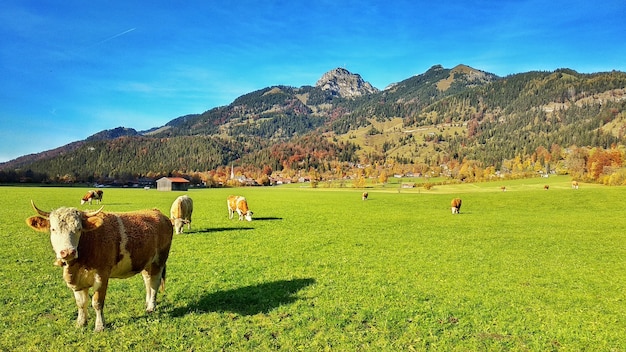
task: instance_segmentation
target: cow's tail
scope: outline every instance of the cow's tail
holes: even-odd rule
[[[164,292],[165,288],[166,274],[166,265],[164,265],[161,276],[160,289],[161,292]]]

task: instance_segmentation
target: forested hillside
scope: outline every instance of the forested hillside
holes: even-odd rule
[[[213,108],[203,113],[178,117],[164,126],[141,132],[128,128],[118,128],[98,133],[84,141],[38,155],[26,156],[0,166],[0,182],[29,181],[93,182],[113,179],[126,181],[144,177],[154,178],[173,174],[192,177],[213,184],[227,181],[227,168],[235,164],[238,173],[267,183],[269,177],[305,175],[315,179],[326,179],[372,177],[384,181],[385,175],[410,172],[416,174],[441,175],[460,180],[479,180],[492,178],[496,175],[535,174],[542,172],[570,173],[572,177],[603,182],[620,183],[625,149],[626,74],[622,72],[583,74],[565,68],[551,72],[530,72],[500,77],[462,65],[449,69],[436,65],[424,73],[394,84],[381,91],[375,90],[348,96],[336,91],[322,89],[323,84],[299,87],[279,86],[269,87],[243,95],[227,106]],[[353,76],[342,83],[354,81]]]
[[[464,133],[450,139],[449,151],[454,158],[461,160],[467,158],[481,161],[488,165],[498,165],[502,160],[531,154],[539,147],[549,148],[555,144],[562,147],[583,146],[609,148],[624,141],[624,123],[626,75],[616,72],[605,74],[581,75],[569,70],[558,70],[554,72],[535,72],[511,76],[486,86],[470,90],[442,100],[432,105],[405,123],[426,124],[464,123],[467,127]],[[607,127],[616,124],[617,129]]]

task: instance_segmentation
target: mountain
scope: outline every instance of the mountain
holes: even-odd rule
[[[106,176],[184,173],[214,170],[235,163],[253,169],[317,171],[321,173],[356,163],[386,165],[391,164],[420,165],[420,169],[448,167],[470,160],[499,169],[516,157],[531,157],[540,149],[569,150],[577,146],[608,148],[625,144],[626,120],[626,74],[618,71],[582,74],[570,69],[559,69],[552,72],[528,72],[502,77],[464,65],[449,69],[437,64],[423,73],[392,84],[379,91],[358,75],[341,68],[328,71],[311,87],[272,86],[242,95],[226,106],[213,108],[201,114],[186,115],[173,119],[165,125],[141,132],[122,127],[100,132],[82,141],[39,154],[22,157],[0,165],[1,170],[26,170],[53,175],[75,175],[80,179]],[[559,159],[567,157],[562,152]]]
[[[116,128],[102,131],[91,136],[86,139],[87,142],[92,141],[107,140],[114,139],[125,136],[138,136],[139,134],[135,129],[122,127],[118,127]]]
[[[324,74],[317,82],[315,86],[325,91],[329,91],[334,95],[345,98],[353,98],[378,92],[378,90],[369,83],[363,80],[360,75],[354,74],[343,68],[337,68]]]

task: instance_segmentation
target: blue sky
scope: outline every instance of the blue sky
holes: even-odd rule
[[[436,63],[451,68],[461,63],[502,76],[534,70],[551,70],[567,67],[583,73],[615,70],[626,71],[626,2],[619,0],[592,1],[532,0],[470,1],[464,0],[418,1],[319,0],[301,1],[156,1],[152,2],[85,0],[3,0],[0,10],[0,162],[51,149],[85,138],[102,130],[123,126],[143,130],[163,125],[174,118],[228,104],[242,94],[277,84],[294,86],[313,85],[326,71],[343,66],[381,90],[390,84],[424,72]]]

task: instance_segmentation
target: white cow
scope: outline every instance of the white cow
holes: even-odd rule
[[[190,230],[191,218],[193,210],[193,202],[191,198],[186,195],[184,195],[175,199],[171,207],[170,212],[170,219],[172,223],[177,234],[183,234],[184,224],[187,224],[187,229]]]

